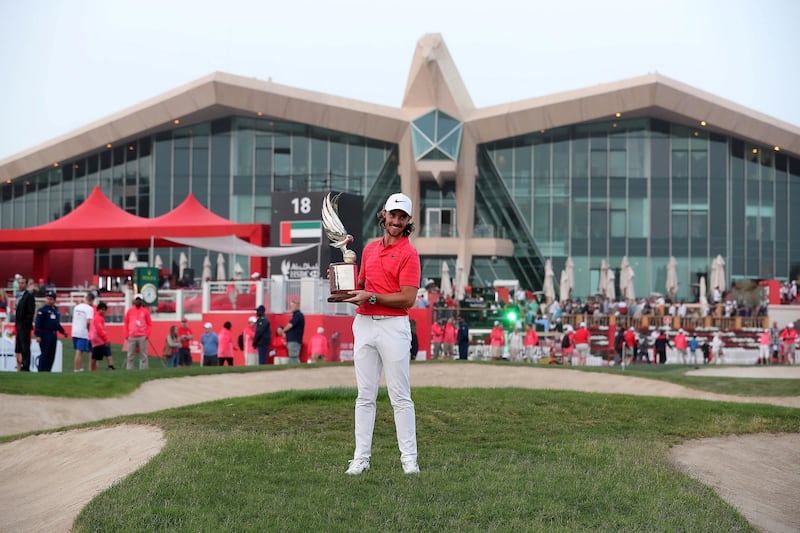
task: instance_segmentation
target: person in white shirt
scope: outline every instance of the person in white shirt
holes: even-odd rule
[[[715,287],[713,291],[713,293],[712,300],[714,304],[718,304],[721,303],[722,299],[722,294],[719,288],[720,287]]]
[[[74,372],[83,372],[83,353],[91,354],[91,344],[89,340],[89,330],[94,314],[94,306],[93,308],[94,294],[89,291],[84,298],[83,302],[76,305],[73,310],[72,327],[72,332],[73,348],[75,349],[74,368]]]
[[[711,350],[713,355],[713,359],[715,364],[719,365],[724,363],[724,342],[722,341],[720,333],[716,332],[712,340],[711,345]]]

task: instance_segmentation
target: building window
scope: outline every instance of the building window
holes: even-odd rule
[[[447,208],[427,208],[425,216],[425,229],[424,231],[425,237],[455,237],[455,209]]]
[[[412,142],[415,160],[449,160],[456,161],[458,158],[463,128],[462,122],[438,110],[426,114],[412,122]]]

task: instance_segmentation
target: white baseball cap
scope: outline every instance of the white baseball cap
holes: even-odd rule
[[[207,321],[204,325],[204,328],[207,329],[211,329],[213,327],[212,323],[208,322]]]
[[[257,321],[256,317],[251,316],[251,317],[248,318],[248,322],[251,323],[256,323]]]
[[[400,193],[395,193],[390,196],[385,203],[384,210],[389,211],[400,209],[412,217],[412,202],[410,198],[404,194]]]

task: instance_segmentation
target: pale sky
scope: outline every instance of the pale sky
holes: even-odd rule
[[[427,33],[441,33],[477,108],[605,83],[656,72],[794,125],[800,125],[800,2],[795,0],[550,1],[528,0],[405,0],[399,3],[368,0],[309,1],[189,0],[0,0],[0,160],[218,70],[399,108],[417,40]]]

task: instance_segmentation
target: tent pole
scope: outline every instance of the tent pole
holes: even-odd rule
[[[150,240],[149,261],[149,265],[152,266],[154,265],[154,237],[155,236],[151,235]]]

